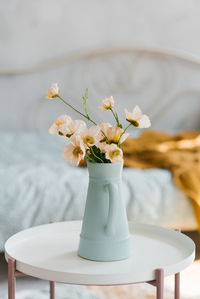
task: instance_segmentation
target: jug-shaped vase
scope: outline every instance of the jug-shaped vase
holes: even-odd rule
[[[89,183],[86,203],[79,243],[78,255],[89,260],[102,261],[110,261],[126,259],[131,256],[131,248],[129,231],[125,206],[123,199],[122,183],[121,178],[123,166],[123,162],[115,163],[95,163],[87,162],[89,174]]]

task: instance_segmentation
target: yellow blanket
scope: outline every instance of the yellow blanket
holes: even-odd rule
[[[189,132],[183,132],[177,135],[172,136],[164,133],[148,130],[143,133],[139,138],[130,138],[125,141],[122,146],[124,153],[124,167],[132,167],[144,169],[151,168],[164,168],[169,170],[172,172],[175,184],[190,198],[193,204],[197,219],[198,225],[200,231],[200,132],[193,131]]]

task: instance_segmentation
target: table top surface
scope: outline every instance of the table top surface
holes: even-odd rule
[[[97,262],[84,259],[78,256],[77,252],[81,227],[81,221],[73,221],[69,222],[62,222],[38,226],[20,232],[11,237],[5,244],[5,259],[12,258],[16,259],[16,269],[28,275],[43,279],[66,283],[92,285],[110,285],[134,283],[155,280],[155,269],[163,268],[165,276],[179,272],[188,266],[193,262],[195,254],[195,245],[191,239],[179,232],[151,225],[130,222],[129,224],[132,246],[132,256],[128,259],[120,261],[108,262]]]

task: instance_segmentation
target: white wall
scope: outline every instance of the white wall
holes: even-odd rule
[[[60,57],[67,54],[111,46],[150,46],[184,50],[196,55],[200,56],[200,41],[199,37],[200,21],[200,0],[194,0],[81,0],[16,0],[8,1],[0,0],[0,71],[6,69],[24,68]],[[59,81],[64,87],[65,74],[56,71],[13,76],[0,76],[0,129],[35,129],[35,120],[38,108],[35,103],[43,99],[43,94],[50,82]],[[77,95],[82,93],[82,89],[77,83]]]

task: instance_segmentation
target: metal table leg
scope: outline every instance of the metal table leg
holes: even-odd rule
[[[50,282],[50,299],[55,299],[55,282],[51,281]]]
[[[180,273],[176,273],[175,276],[174,292],[174,298],[176,299],[180,299]],[[179,229],[175,229],[175,231],[180,232],[182,231]]]
[[[15,260],[10,258],[8,260],[8,299],[15,299],[15,286],[16,282],[15,273]]]
[[[15,293],[16,277],[18,277],[29,276],[16,270],[16,263],[15,259],[9,258],[8,259],[8,299],[15,299]],[[55,299],[55,282],[51,281],[50,282],[50,299]]]
[[[174,298],[176,299],[180,299],[180,273],[176,273],[175,276],[175,287]]]
[[[156,270],[156,299],[164,299],[164,273],[163,269],[160,269]]]
[[[156,299],[163,299],[164,297],[164,273],[163,269],[157,269],[156,272],[156,279],[155,281],[147,282],[150,284],[156,287],[156,295],[157,293]],[[174,288],[174,299],[180,299],[180,273],[176,273],[174,277],[174,283],[175,281]]]

